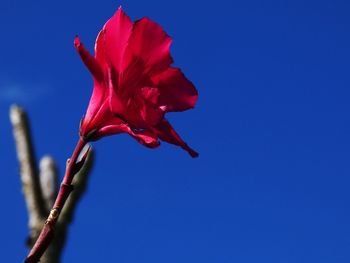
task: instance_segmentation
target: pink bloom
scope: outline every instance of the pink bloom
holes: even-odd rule
[[[133,23],[120,7],[112,18],[107,21],[97,38],[95,46],[95,57],[91,56],[76,36],[74,44],[83,61],[93,76],[94,82],[93,93],[86,114],[81,123],[80,134],[87,140],[96,140],[104,136],[125,132],[129,134],[145,146],[154,148],[159,146],[159,139],[179,146],[186,150],[193,157],[199,156],[179,136],[164,116],[166,112],[183,111],[194,107],[198,94],[194,86],[183,74],[180,69],[171,67],[173,61],[169,51],[172,39],[165,33],[159,25],[147,18],[143,18]]]

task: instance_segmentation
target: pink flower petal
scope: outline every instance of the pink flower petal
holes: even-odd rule
[[[197,101],[198,93],[196,89],[192,83],[184,76],[180,69],[176,68],[168,68],[167,70],[160,73],[152,77],[152,81],[154,85],[158,87],[160,94],[158,104],[166,106],[166,111],[182,111],[187,110],[194,107]]]
[[[101,66],[96,59],[92,56],[89,53],[81,42],[78,36],[76,36],[74,40],[74,45],[82,60],[91,73],[95,79],[99,81],[103,81],[103,72]]]
[[[104,33],[104,42],[106,53],[108,59],[115,69],[119,72],[121,71],[121,65],[123,60],[124,52],[128,43],[128,41],[132,31],[133,24],[129,17],[124,13],[120,6],[118,11],[108,20],[103,29]],[[101,45],[97,42],[98,44],[96,49],[98,52]]]
[[[172,40],[163,30],[158,24],[147,18],[143,18],[135,23],[126,48],[121,70],[122,74],[127,74],[122,78],[141,78],[124,71],[134,64],[136,60],[141,60],[143,65],[143,75],[150,75],[158,73],[168,68],[173,62],[169,50]]]
[[[74,45],[80,56],[82,60],[89,70],[93,76],[94,82],[94,86],[92,95],[90,99],[89,105],[84,119],[83,126],[86,126],[94,117],[96,113],[100,108],[103,101],[105,97],[106,90],[104,86],[104,81],[102,68],[95,58],[91,56],[84,46],[80,41],[79,37],[76,37],[74,41]]]
[[[102,128],[98,131],[98,135],[101,137],[120,133],[127,133],[137,140],[140,143],[150,148],[155,148],[160,146],[159,142],[156,135],[155,134],[151,132],[146,130],[136,131],[132,130],[127,124],[123,124],[119,125],[112,125],[106,126]]]
[[[108,84],[109,96],[108,98],[110,106],[111,111],[115,114],[121,115],[122,114],[123,114],[125,106],[124,105],[121,100],[121,99],[117,94],[117,82],[116,77],[117,79],[117,73],[111,68],[109,68],[108,71]]]
[[[155,127],[154,127],[153,131],[156,133],[161,140],[179,146],[185,150],[194,158],[199,156],[199,154],[188,146],[181,138],[176,132],[169,122],[165,119],[163,119],[161,123]]]
[[[140,109],[140,113],[142,118],[147,124],[147,125],[152,126],[157,125],[163,118],[165,113],[164,109],[158,106],[158,101],[160,94],[158,89],[157,88],[149,87],[143,87],[141,90],[141,95],[142,97],[140,105],[142,105]]]
[[[142,87],[141,90],[142,97],[147,101],[157,106],[160,94],[160,93],[158,89],[159,88],[149,87]]]
[[[108,65],[106,54],[105,39],[105,31],[103,28],[99,33],[96,39],[94,50],[95,54],[95,58],[99,63],[104,72],[105,72]]]
[[[94,86],[91,98],[90,99],[86,114],[85,115],[84,119],[84,123],[88,123],[95,118],[96,113],[100,110],[104,100],[106,89],[105,91],[104,85],[99,82],[95,80],[94,82]]]

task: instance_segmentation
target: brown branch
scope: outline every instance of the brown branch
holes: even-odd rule
[[[43,228],[40,233],[39,236],[25,260],[24,263],[35,263],[39,262],[42,256],[52,242],[54,238],[56,231],[57,224],[59,216],[63,209],[73,189],[73,185],[72,184],[74,177],[79,171],[82,167],[89,151],[85,151],[85,153],[82,157],[81,153],[84,152],[85,147],[87,144],[84,138],[80,137],[73,152],[71,158],[67,161],[65,174],[62,181],[57,197]]]
[[[10,119],[12,124],[17,153],[20,169],[20,177],[22,185],[22,190],[25,198],[29,219],[28,225],[30,230],[30,234],[28,240],[28,246],[32,245],[40,231],[44,222],[47,213],[41,189],[37,170],[36,163],[28,118],[25,112],[20,107],[13,105],[10,109]]]
[[[46,254],[50,254],[50,257],[59,261],[49,262],[54,263],[59,262],[65,242],[67,238],[68,228],[71,222],[73,221],[74,213],[79,202],[86,190],[90,172],[93,165],[94,158],[94,154],[91,148],[90,148],[83,166],[77,174],[76,174],[72,183],[74,190],[70,195],[61,213],[58,221],[56,226],[56,230],[55,237],[52,243],[47,250],[40,261],[41,263]]]
[[[72,183],[74,187],[74,191],[71,194],[64,208],[61,213],[58,223],[63,224],[70,224],[73,220],[74,212],[79,201],[83,194],[85,193],[87,186],[89,175],[94,163],[94,153],[93,149],[89,146],[86,159],[85,160],[83,166],[75,176]]]
[[[58,179],[58,171],[57,166],[53,158],[49,156],[44,156],[40,161],[40,183],[47,211],[50,210],[54,202],[55,198],[57,194],[57,190],[59,186]],[[48,249],[43,255],[41,261],[43,263],[60,263],[60,256],[55,254],[55,246],[51,245]],[[40,233],[34,238],[37,239]],[[32,248],[32,245],[29,247]]]
[[[54,203],[59,188],[57,166],[55,162],[51,157],[46,156],[40,160],[40,176],[38,176],[37,166],[34,153],[34,149],[31,137],[29,121],[27,115],[23,109],[13,104],[10,110],[10,119],[12,124],[16,147],[20,168],[20,176],[24,195],[27,207],[29,220],[29,230],[28,247],[32,248],[35,241],[38,237],[42,228],[45,223],[46,217]],[[57,224],[55,237],[53,241],[41,258],[40,263],[59,263],[66,239],[69,225],[72,222],[75,209],[85,191],[88,179],[88,176],[93,164],[93,151],[89,147],[84,158],[83,166],[76,175],[73,181],[75,191],[70,196]]]
[[[57,195],[57,191],[59,187],[58,175],[58,171],[56,163],[54,159],[50,156],[44,156],[40,161],[40,183],[43,196],[43,197],[45,201],[46,210],[49,211],[53,205],[55,200],[55,198]]]

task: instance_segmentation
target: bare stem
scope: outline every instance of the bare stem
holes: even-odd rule
[[[91,168],[93,164],[94,154],[93,150],[89,147],[86,158],[84,162],[83,166],[75,176],[72,183],[74,187],[74,190],[69,197],[65,205],[60,214],[60,216],[56,226],[55,237],[50,245],[46,251],[41,258],[40,262],[47,263],[59,263],[68,233],[68,228],[73,219],[74,214],[76,207],[80,200],[86,189]],[[54,202],[55,195],[52,201],[51,208]],[[45,197],[45,191],[43,191],[44,195]]]
[[[52,207],[54,203],[57,193],[59,187],[58,174],[58,169],[55,160],[50,156],[43,156],[45,157],[41,158],[39,168],[40,166],[40,177],[39,175],[40,180],[40,184],[42,192],[43,197],[45,201],[46,210],[49,211]]]
[[[86,142],[80,137],[71,158],[67,162],[66,171],[57,197],[55,202],[37,240],[25,261],[25,263],[37,263],[51,242],[54,236],[55,228],[59,215],[63,208],[69,196],[73,189],[72,183],[74,176],[78,171],[77,163],[79,155],[86,144]]]
[[[44,222],[47,211],[45,205],[41,189],[36,163],[33,144],[31,139],[31,135],[28,118],[24,110],[14,104],[10,110],[10,119],[13,127],[13,131],[16,147],[16,151],[20,166],[20,176],[22,185],[22,189],[24,194],[29,218],[29,222],[30,236],[28,241],[29,245],[32,244],[32,238],[37,236]]]
[[[40,172],[38,172],[35,156],[34,146],[32,142],[30,130],[30,122],[25,110],[13,104],[10,110],[10,119],[13,127],[13,131],[20,168],[20,176],[24,195],[28,212],[28,217],[29,237],[27,243],[28,248],[32,248],[40,233],[45,223],[46,217],[52,207],[54,207],[55,200],[59,189],[58,172],[56,164],[53,158],[49,156],[43,157],[40,161]],[[77,162],[71,164],[74,168],[71,174],[75,175],[73,180],[74,190],[60,214],[60,217],[55,226],[55,237],[44,253],[41,257],[40,262],[45,263],[59,263],[66,239],[69,225],[73,219],[75,209],[86,188],[90,171],[93,163],[93,149],[89,146],[78,158]],[[46,235],[52,235],[49,231]],[[68,162],[67,164],[67,173],[68,171]]]

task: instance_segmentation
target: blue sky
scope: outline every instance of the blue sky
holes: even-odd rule
[[[0,57],[0,113],[2,184],[0,195],[2,210],[0,220],[2,235],[0,252],[3,262],[20,262],[27,252],[24,243],[27,233],[27,215],[19,184],[18,168],[8,116],[9,105],[15,101],[25,107],[31,116],[33,133],[38,158],[49,152],[59,162],[61,174],[77,139],[79,120],[84,113],[91,93],[92,83],[90,76],[73,47],[73,39],[76,33],[91,51],[95,38],[104,23],[120,5],[133,20],[146,16],[159,23],[173,38],[172,52],[175,62],[196,85],[200,95],[197,107],[192,111],[168,115],[171,122],[186,141],[202,155],[197,159],[192,159],[181,149],[165,143],[157,150],[150,150],[140,145],[127,135],[109,137],[95,143],[96,161],[87,192],[78,209],[64,254],[63,262],[139,262],[278,263],[344,263],[350,261],[350,176],[350,61],[350,3],[346,1],[261,1],[257,0],[200,2],[194,1],[63,1],[55,2],[45,1],[1,0],[0,7],[1,52]]]

